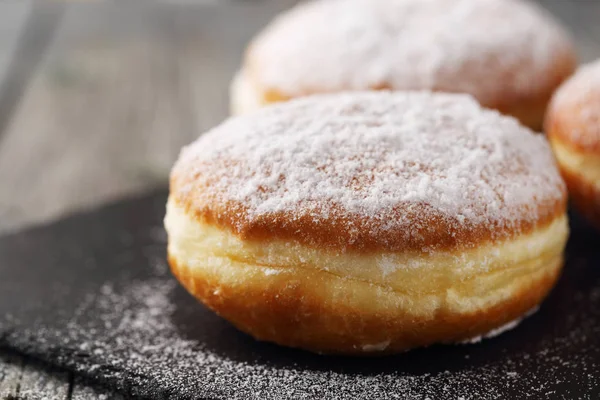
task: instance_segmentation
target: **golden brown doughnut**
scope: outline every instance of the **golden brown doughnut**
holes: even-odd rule
[[[521,126],[516,120],[482,108],[471,97],[463,95],[380,91],[311,96],[276,105],[232,119],[208,132],[183,151],[172,171],[165,224],[169,235],[168,253],[171,269],[187,290],[213,310],[255,338],[318,352],[350,354],[391,353],[439,342],[457,342],[482,335],[520,317],[540,303],[556,281],[563,263],[563,251],[568,234],[565,188],[546,139]]]
[[[428,90],[471,94],[483,105],[513,116],[529,127],[540,130],[547,104],[553,92],[575,69],[576,55],[568,35],[551,16],[537,5],[517,0],[330,0],[303,3],[274,20],[249,46],[242,66],[231,87],[231,108],[233,114],[240,114],[270,103],[312,94],[356,90]]]
[[[582,68],[558,90],[550,105],[546,122],[546,130],[560,165],[561,171],[566,181],[572,201],[579,211],[600,228],[600,61],[582,67]]]

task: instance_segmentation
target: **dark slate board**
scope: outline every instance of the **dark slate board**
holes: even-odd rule
[[[599,399],[600,392],[600,236],[582,223],[574,222],[565,272],[558,286],[538,312],[512,331],[474,345],[437,346],[392,357],[361,359],[320,356],[257,342],[241,333],[197,303],[173,281],[165,264],[165,236],[162,226],[166,193],[156,193],[147,197],[130,200],[0,239],[0,344],[69,369],[130,394],[173,399],[201,398],[268,399],[375,398],[428,399]]]

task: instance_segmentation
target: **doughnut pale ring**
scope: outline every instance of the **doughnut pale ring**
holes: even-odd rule
[[[600,228],[600,60],[582,68],[558,90],[551,104],[546,121],[546,130],[560,165],[561,171],[566,181],[572,201],[579,211]]]
[[[231,107],[234,114],[244,113],[266,104],[311,94],[355,90],[429,90],[472,94],[482,105],[516,117],[524,124],[536,129],[541,128],[547,103],[557,86],[575,70],[576,60],[574,49],[567,34],[549,14],[536,5],[518,0],[331,0],[303,3],[276,19],[249,45],[243,65],[231,87]]]
[[[555,283],[563,263],[563,251],[568,234],[565,188],[546,139],[521,126],[516,120],[482,108],[470,97],[461,95],[382,91],[309,96],[228,120],[185,149],[173,169],[165,223],[169,237],[169,261],[175,275],[194,296],[242,330],[259,339],[318,352],[350,354],[392,353],[440,342],[457,342],[481,335],[518,318],[539,304]]]

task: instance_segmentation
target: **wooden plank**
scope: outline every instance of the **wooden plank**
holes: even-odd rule
[[[23,367],[23,357],[13,354],[4,354],[0,353],[0,399],[16,398],[19,394],[20,385],[19,384],[22,375]]]
[[[18,29],[19,33],[12,52],[9,57],[4,68],[3,76],[0,82],[0,133],[4,132],[12,117],[15,109],[18,105],[33,73],[37,70],[38,65],[43,56],[56,28],[60,23],[60,19],[65,6],[61,3],[34,2],[27,13],[27,17]]]
[[[31,7],[31,1],[5,1],[0,3],[0,83],[4,78],[6,69],[15,50],[15,46],[21,33],[21,29]]]
[[[42,50],[48,25],[44,23],[43,19],[54,16],[46,14],[48,10],[41,3],[34,13],[31,1],[8,1],[0,3],[0,126],[4,127],[21,94],[22,86],[26,85],[31,71],[35,71],[36,61]],[[0,353],[0,398],[39,399],[66,399],[69,388],[69,377],[61,378],[35,365],[28,364],[26,359],[19,355]]]
[[[35,77],[0,146],[0,219],[3,223],[0,230],[6,230],[56,217],[76,209],[90,207],[111,199],[166,184],[169,171],[182,146],[193,140],[199,133],[221,121],[227,114],[229,80],[237,68],[243,48],[253,33],[287,2],[238,3],[227,6],[168,6],[154,3],[73,3],[64,17],[63,24],[42,67]]]
[[[171,141],[171,131],[180,132],[185,130],[177,113],[177,105],[181,102],[178,87],[173,81],[176,74],[164,44],[155,44],[145,33],[129,32],[135,38],[124,36],[122,41],[93,34],[95,20],[108,14],[101,5],[98,16],[94,11],[87,11],[95,5],[70,12],[65,32],[55,46],[55,55],[36,77],[0,149],[0,182],[4,188],[12,187],[12,193],[4,189],[0,199],[0,219],[4,220],[5,229],[18,226],[25,222],[39,221],[70,210],[91,205],[152,186],[156,181],[165,179],[168,157],[162,154],[171,153],[182,143]],[[74,38],[72,25],[80,26],[79,19],[90,22],[90,30],[83,29],[82,36],[88,36],[88,41],[80,46],[71,42]]]

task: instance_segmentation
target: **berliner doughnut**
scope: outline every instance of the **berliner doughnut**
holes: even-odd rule
[[[224,318],[257,339],[319,352],[345,354],[392,353],[440,342],[462,342],[508,324],[538,305],[555,283],[563,263],[563,251],[567,237],[566,190],[546,139],[521,126],[516,120],[482,108],[467,95],[380,91],[308,96],[225,121],[183,151],[172,171],[165,223],[169,238],[168,255],[172,271],[189,292]]]
[[[546,130],[559,163],[561,171],[566,181],[572,201],[577,209],[600,228],[600,60],[582,68],[558,90],[551,103],[546,121]]]
[[[576,63],[575,52],[568,35],[552,17],[537,5],[516,0],[330,0],[303,3],[276,19],[249,45],[242,68],[234,80],[231,90],[231,107],[234,114],[244,113],[266,104],[317,93],[357,90],[429,90],[472,94],[482,105],[516,117],[527,126],[540,130],[547,104],[556,87],[574,71]]]

